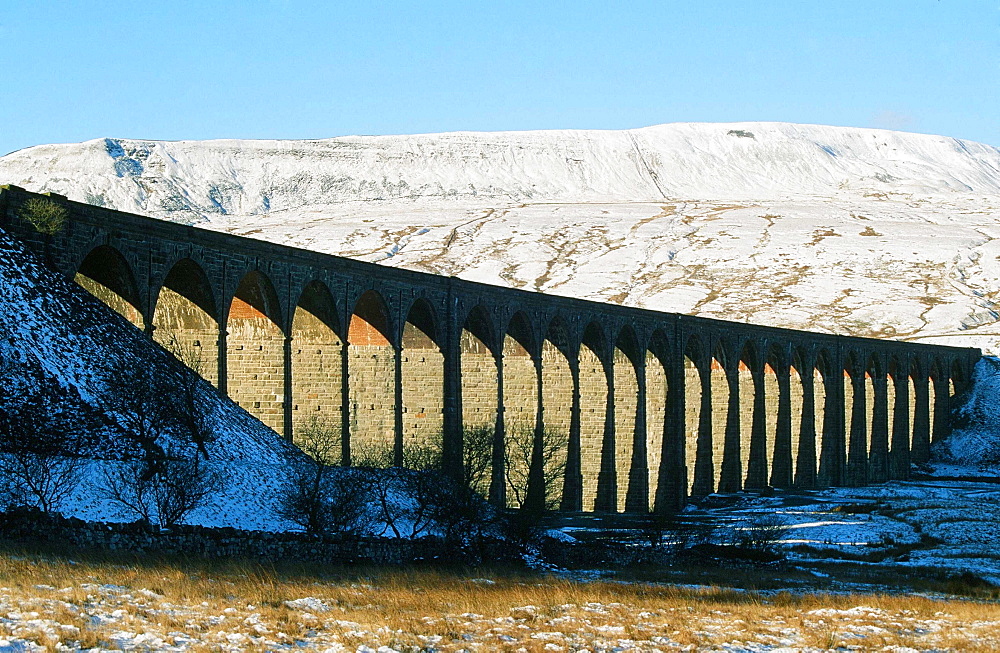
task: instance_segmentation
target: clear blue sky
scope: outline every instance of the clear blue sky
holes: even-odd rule
[[[158,2],[47,2],[4,0],[0,6],[0,154],[38,143],[79,141],[104,136],[157,139],[256,138],[318,138],[342,135],[557,128],[631,128],[666,122],[768,120],[889,128],[948,135],[1000,145],[1000,1],[916,0],[711,2],[462,1],[450,2]]]

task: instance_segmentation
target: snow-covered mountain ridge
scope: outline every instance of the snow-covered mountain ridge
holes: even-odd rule
[[[866,129],[772,123],[673,124],[626,131],[558,131],[346,137],[311,141],[151,141],[100,139],[79,144],[35,146],[0,158],[0,182],[64,194],[77,200],[337,254],[497,284],[712,317],[867,336],[895,337],[1000,350],[999,312],[993,302],[1000,287],[996,239],[1000,234],[1000,148],[950,138]]]

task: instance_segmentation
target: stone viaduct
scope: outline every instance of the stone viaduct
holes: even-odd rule
[[[931,444],[948,434],[952,398],[968,384],[980,350],[840,336],[750,325],[533,293],[367,263],[105,209],[7,186],[0,193],[0,225],[26,241],[54,265],[162,344],[179,347],[207,380],[274,430],[295,442],[322,428],[341,433],[342,463],[420,466],[438,460],[447,472],[465,479],[499,505],[574,511],[631,512],[674,510],[689,496],[756,488],[855,485],[907,478],[911,462],[927,461]],[[46,239],[20,219],[19,207],[31,197],[46,197],[68,208],[70,219],[61,233]]]

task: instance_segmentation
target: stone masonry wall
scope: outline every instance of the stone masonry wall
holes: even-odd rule
[[[659,472],[662,455],[662,450],[667,394],[667,382],[666,373],[660,361],[652,354],[647,352],[646,365],[647,402],[646,407],[647,431],[647,461],[649,485],[649,509],[653,510],[659,478]]]
[[[228,327],[227,350],[227,387],[229,396],[243,408],[280,434],[284,433],[284,337],[277,325],[253,307],[238,298],[234,298]]]
[[[617,508],[620,513],[625,510],[627,494],[629,487],[629,473],[631,469],[636,419],[636,409],[638,394],[638,385],[635,366],[621,350],[616,348],[614,355],[615,401],[615,462],[617,485]]]
[[[603,446],[607,392],[607,383],[603,365],[597,355],[588,346],[582,345],[579,353],[581,404],[581,453],[583,510],[593,511],[597,494],[597,485],[600,469]]]

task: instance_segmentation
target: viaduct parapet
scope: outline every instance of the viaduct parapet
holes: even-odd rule
[[[0,225],[28,243],[52,264],[162,344],[182,349],[207,380],[275,431],[296,442],[317,428],[340,429],[344,464],[421,466],[437,460],[448,473],[465,479],[499,505],[572,511],[640,512],[678,509],[688,496],[762,488],[858,485],[908,477],[911,463],[928,460],[931,444],[948,436],[953,397],[968,385],[979,350],[832,335],[722,321],[529,292],[373,264],[120,212],[6,186],[0,192]],[[45,197],[66,207],[71,218],[55,237],[45,238],[18,217],[21,205],[32,197]]]

